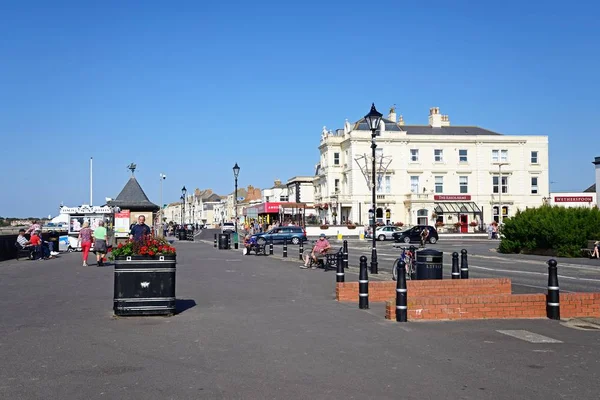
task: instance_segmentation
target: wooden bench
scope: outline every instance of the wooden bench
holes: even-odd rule
[[[266,243],[254,243],[256,244],[252,244],[248,249],[247,247],[247,251],[246,255],[250,255],[254,250],[256,256],[261,255],[267,255],[266,248]]]
[[[34,252],[35,250],[33,246],[23,247],[18,243],[20,242],[15,242],[16,252],[17,250],[16,259],[18,260],[21,258],[33,259],[34,257]]]
[[[337,269],[337,258],[343,254],[343,249],[341,246],[338,250],[330,249],[325,253],[323,258],[319,259],[316,266],[319,268],[323,268],[325,272],[333,269],[333,270]],[[309,266],[313,267],[315,262],[311,257]]]
[[[586,248],[582,248],[581,251],[582,255],[587,257],[591,257],[595,247],[595,244],[596,240],[588,240],[587,242],[587,246]]]

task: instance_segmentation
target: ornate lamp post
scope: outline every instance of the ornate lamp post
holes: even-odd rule
[[[235,219],[235,231],[237,234],[238,230],[238,210],[237,206],[238,196],[238,177],[240,170],[240,168],[236,162],[233,168],[234,179],[235,181],[234,188],[235,186],[234,195]]]
[[[185,224],[185,207],[187,190],[185,186],[183,186],[182,190],[181,188],[182,196],[182,224]]]
[[[184,198],[183,194],[180,198],[181,202],[181,224],[183,227],[184,219],[184,212],[183,214],[184,206]]]
[[[373,103],[369,113],[365,115],[364,119],[368,127],[371,131],[372,166],[372,216],[371,220],[372,226],[372,243],[371,266],[371,274],[378,274],[378,266],[376,246],[376,237],[375,233],[376,227],[376,155],[376,141],[377,131],[380,125],[382,117],[382,114],[377,111]]]

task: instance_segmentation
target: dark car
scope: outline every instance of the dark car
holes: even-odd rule
[[[398,242],[410,243],[411,242],[420,242],[421,237],[420,236],[423,229],[427,228],[429,231],[428,243],[435,244],[439,238],[437,230],[433,226],[418,225],[399,232],[394,232],[392,235],[395,241]]]
[[[296,245],[307,240],[306,232],[302,227],[296,226],[283,226],[281,227],[275,228],[267,232],[253,235],[256,239],[258,244],[270,243],[271,239],[273,240],[273,243],[283,243],[285,238],[288,243],[296,244]]]

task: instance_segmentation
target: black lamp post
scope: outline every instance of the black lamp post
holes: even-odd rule
[[[376,146],[377,148],[376,141],[377,131],[380,125],[382,117],[382,114],[377,111],[373,102],[369,113],[365,115],[364,119],[368,127],[371,131],[372,164],[372,216],[371,220],[372,226],[372,243],[371,266],[371,274],[378,274],[378,266],[376,246],[376,207]]]
[[[181,209],[181,224],[183,227],[184,219],[184,212],[183,214],[184,206],[184,197],[183,194],[180,198],[182,204]]]
[[[181,188],[182,196],[182,224],[185,224],[185,207],[187,190],[185,186],[183,186],[182,190]]]
[[[238,230],[238,211],[237,207],[238,195],[238,177],[240,170],[240,168],[236,162],[233,168],[234,177],[235,183],[234,197],[235,217],[235,231],[237,234]]]

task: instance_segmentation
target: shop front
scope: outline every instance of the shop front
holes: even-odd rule
[[[306,218],[306,209],[310,207],[303,203],[285,202],[267,202],[246,207],[243,211],[243,215],[248,223],[252,223],[256,222],[260,224],[272,224],[276,222],[285,223],[293,223],[301,226],[305,226]]]
[[[483,212],[479,206],[471,200],[471,195],[434,195],[434,209],[432,217],[435,221],[436,227],[444,227],[450,231],[453,227],[456,232],[465,233],[478,229],[483,229]]]

